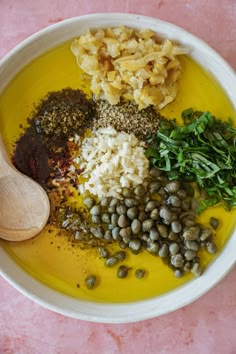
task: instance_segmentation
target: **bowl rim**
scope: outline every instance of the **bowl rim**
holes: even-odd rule
[[[228,241],[219,255],[207,268],[206,272],[200,277],[190,281],[171,291],[159,296],[140,301],[123,303],[102,303],[82,300],[65,295],[48,287],[31,276],[19,266],[14,261],[4,250],[0,244],[0,273],[9,283],[23,294],[40,305],[53,311],[70,317],[94,322],[111,323],[128,323],[153,318],[174,311],[194,301],[203,295],[219,282],[229,271],[234,266],[236,259],[236,233],[235,229]],[[30,62],[41,54],[70,38],[75,38],[71,34],[71,29],[89,27],[88,23],[101,23],[92,27],[104,27],[103,24],[108,27],[110,22],[115,22],[114,26],[119,23],[138,28],[144,27],[147,22],[151,29],[156,28],[156,32],[160,33],[161,29],[168,32],[168,36],[175,38],[182,37],[180,42],[189,45],[195,59],[204,65],[207,61],[209,71],[219,68],[218,80],[223,82],[223,87],[236,109],[236,99],[234,95],[236,84],[236,77],[234,71],[226,61],[214,50],[203,41],[182,28],[171,23],[147,16],[123,13],[97,13],[71,18],[49,26],[32,35],[20,43],[9,52],[0,62],[0,94],[7,86],[15,75]],[[46,37],[56,39],[60,31],[64,33],[60,39],[54,40],[54,44],[47,47],[40,48]],[[21,62],[20,58],[27,50],[30,54],[30,58]],[[204,52],[204,57],[199,57],[200,52]],[[211,58],[215,61],[209,65]],[[212,73],[216,78],[216,72]]]

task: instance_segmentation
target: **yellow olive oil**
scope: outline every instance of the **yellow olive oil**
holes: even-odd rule
[[[136,301],[160,295],[178,287],[182,284],[192,279],[191,274],[179,279],[175,278],[172,271],[157,257],[149,255],[146,251],[136,256],[127,251],[127,257],[122,263],[131,268],[127,279],[119,279],[116,275],[118,266],[108,268],[104,266],[104,261],[98,254],[96,248],[84,248],[78,243],[71,242],[69,237],[48,225],[43,232],[33,239],[19,243],[11,243],[0,240],[0,244],[23,269],[44,284],[61,292],[77,298],[101,302],[123,302]],[[38,58],[20,72],[8,86],[0,97],[0,128],[10,155],[13,150],[14,143],[22,131],[20,125],[27,126],[27,119],[37,103],[44,97],[47,92],[68,87],[82,89],[89,94],[89,83],[76,64],[74,57],[70,51],[70,43],[66,42]],[[192,107],[197,110],[207,110],[220,118],[225,119],[229,117],[236,118],[236,113],[227,96],[220,86],[212,77],[190,58],[185,57],[181,59],[183,68],[178,95],[175,101],[166,107],[161,113],[167,117],[180,119],[182,110]],[[220,251],[223,248],[235,225],[236,210],[228,212],[221,207],[214,207],[203,213],[199,221],[208,226],[210,216],[219,218],[220,224],[216,233],[215,241]],[[85,285],[85,278],[92,274],[96,275],[98,280],[97,288],[89,291]],[[214,258],[201,250],[201,263],[205,269]],[[137,268],[145,269],[146,275],[141,279],[137,279],[134,274]],[[115,245],[110,252],[118,250]]]

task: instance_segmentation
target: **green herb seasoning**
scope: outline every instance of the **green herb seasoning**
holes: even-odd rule
[[[150,134],[147,140],[149,146],[146,151],[146,156],[150,158],[151,164],[166,172],[170,179],[180,179],[190,181],[196,181],[201,189],[206,191],[207,195],[201,201],[198,208],[198,212],[201,212],[208,207],[223,201],[227,208],[231,208],[236,205],[236,130],[232,125],[230,121],[224,122],[214,117],[208,112],[194,112],[191,108],[182,112],[182,116],[185,126],[180,126],[174,121],[163,121],[158,132],[154,135]]]

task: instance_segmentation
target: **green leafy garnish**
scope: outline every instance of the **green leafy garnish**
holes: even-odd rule
[[[232,125],[231,121],[224,122],[216,118],[209,112],[202,112],[194,111],[190,108],[182,112],[182,118],[185,125],[179,125],[173,120],[165,120],[161,123],[159,131],[154,135],[148,137],[147,143],[146,156],[150,159],[151,164],[166,172],[170,179],[180,179],[191,182],[197,182],[200,188],[207,192],[207,198],[201,201],[198,208],[198,212],[201,212],[210,206],[212,206],[222,201],[229,210],[236,205],[236,130]]]

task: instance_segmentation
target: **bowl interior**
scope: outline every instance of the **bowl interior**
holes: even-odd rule
[[[160,315],[169,312],[187,304],[202,295],[220,280],[235,263],[235,246],[236,233],[234,232],[221,253],[207,269],[203,276],[188,283],[167,294],[140,302],[116,304],[105,304],[71,298],[47,287],[30,276],[18,266],[6,252],[0,246],[0,266],[1,274],[14,286],[23,293],[40,304],[55,311],[72,317],[99,322],[111,322],[115,323],[132,322]],[[192,58],[198,62],[218,80],[230,99],[234,108],[236,107],[236,99],[234,94],[236,87],[236,79],[233,71],[224,60],[203,42],[185,31],[171,24],[154,19],[136,15],[120,14],[99,14],[90,15],[64,21],[48,28],[34,35],[25,41],[8,54],[2,61],[0,65],[0,91],[4,90],[17,73],[29,63],[49,49],[79,35],[89,28],[117,26],[124,25],[139,28],[150,28],[161,36],[178,41],[190,48]]]

